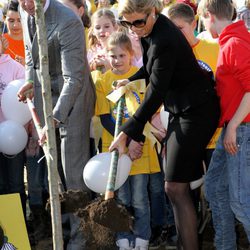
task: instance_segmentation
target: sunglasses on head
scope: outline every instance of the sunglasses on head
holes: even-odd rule
[[[150,13],[148,14],[147,14],[145,18],[136,20],[132,22],[133,23],[124,20],[123,21],[121,16],[119,19],[119,23],[123,26],[127,28],[131,28],[133,26],[137,28],[141,28],[145,26],[147,22],[148,16],[149,18]]]

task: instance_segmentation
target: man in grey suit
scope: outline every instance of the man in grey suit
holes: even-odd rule
[[[88,63],[86,57],[86,53],[84,35],[84,28],[79,18],[68,8],[53,0],[46,0],[44,5],[45,11],[45,20],[47,31],[49,58],[49,69],[51,80],[51,88],[54,108],[53,113],[54,119],[59,123],[60,131],[62,160],[66,182],[67,189],[86,189],[82,177],[82,173],[83,167],[89,158],[89,136],[90,120],[94,113],[95,93],[94,86],[90,75]],[[34,11],[34,0],[19,0],[21,6],[26,12],[21,10],[21,14],[24,33],[24,39],[26,55],[26,83],[20,90],[18,94],[21,99],[25,98],[24,92],[28,89],[34,87],[34,103],[42,123],[44,123],[40,77],[39,61],[37,37],[35,32],[32,42],[28,24],[29,14],[33,19]]]
[[[89,139],[90,121],[94,113],[95,97],[95,89],[92,81],[86,56],[86,52],[84,34],[84,29],[81,21],[71,10],[55,0],[43,0],[44,8],[45,21],[47,32],[49,63],[49,70],[51,81],[51,88],[54,108],[53,109],[53,117],[59,124],[59,128],[61,144],[61,157],[67,190],[87,190],[82,177],[83,168],[88,160],[90,153]],[[19,91],[18,95],[20,100],[24,100],[27,90],[34,89],[34,103],[42,123],[44,124],[40,75],[37,37],[29,23],[34,17],[35,11],[34,4],[34,0],[19,0],[20,6],[20,12],[22,20],[24,35],[26,67],[26,83]],[[73,247],[72,249],[83,249],[81,248]]]

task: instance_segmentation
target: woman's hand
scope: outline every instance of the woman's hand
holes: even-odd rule
[[[119,157],[120,156],[125,153],[126,149],[126,144],[128,136],[123,132],[120,132],[118,136],[115,138],[114,139],[113,143],[112,141],[110,148],[109,146],[109,151],[111,152],[116,149],[117,149],[119,153]]]
[[[113,87],[113,89],[117,89],[128,84],[130,81],[127,79],[121,79],[123,80],[119,80],[115,81],[115,85],[111,87]]]

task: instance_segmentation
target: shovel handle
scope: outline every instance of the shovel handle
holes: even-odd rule
[[[119,153],[117,149],[115,149],[111,154],[111,159],[110,168],[107,185],[106,188],[105,197],[105,201],[114,197],[115,186],[117,170],[118,163],[119,157]],[[123,96],[119,99],[117,107],[117,116],[116,120],[114,137],[116,137],[119,133],[119,127],[121,126],[123,117],[125,102],[125,96]]]

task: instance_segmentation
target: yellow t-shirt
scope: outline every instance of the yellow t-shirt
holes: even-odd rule
[[[111,114],[114,123],[115,123],[116,117],[117,105],[109,101],[106,97],[109,94],[113,91],[112,86],[113,81],[122,79],[126,79],[134,74],[139,68],[132,66],[126,74],[122,75],[117,75],[112,72],[112,70],[108,70],[107,72],[100,76],[96,83],[96,88],[97,98],[95,110],[97,116],[105,114]],[[155,147],[152,147],[148,139],[146,139],[144,144],[142,157],[139,159],[134,161],[131,168],[130,175],[143,174],[153,173],[160,172],[160,169],[157,155]],[[113,137],[107,130],[103,129],[102,142],[102,151],[107,152],[110,145],[113,140]],[[134,97],[133,100],[129,100],[129,105],[136,105],[140,104],[143,98],[143,95],[134,91],[133,92]],[[124,117],[123,121],[126,121],[130,116],[127,108],[125,105],[124,112]]]
[[[192,48],[195,56],[199,63],[203,63],[204,64],[203,66],[208,68],[213,71],[213,72],[215,76],[216,71],[218,54],[219,52],[219,47],[218,43],[206,40],[199,40],[199,42]]]
[[[201,67],[203,67],[212,70],[212,71],[215,76],[216,71],[217,61],[219,51],[219,47],[218,43],[212,41],[204,40],[199,40],[199,42],[192,48],[195,56],[199,63]],[[214,134],[207,147],[208,149],[212,149],[215,148],[216,144],[221,132],[221,128],[217,128]]]

